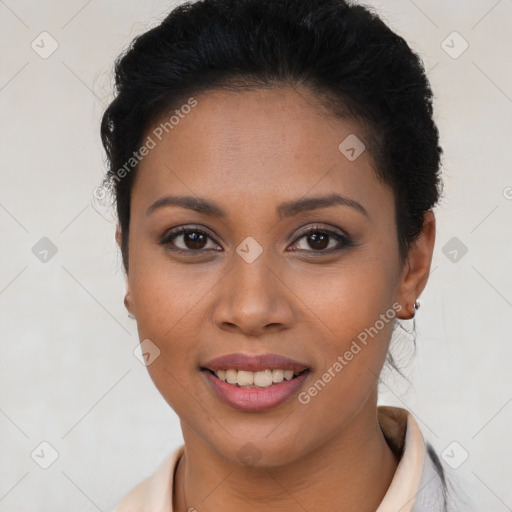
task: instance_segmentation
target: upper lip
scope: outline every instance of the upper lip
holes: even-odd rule
[[[231,369],[250,371],[260,371],[268,369],[275,369],[292,370],[297,373],[310,368],[307,365],[286,357],[276,354],[252,354],[234,353],[218,357],[204,364],[201,368],[215,371]]]

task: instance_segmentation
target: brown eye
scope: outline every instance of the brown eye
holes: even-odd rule
[[[215,243],[214,243],[209,234],[204,231],[197,228],[191,228],[181,227],[165,235],[159,244],[166,246],[170,246],[171,249],[184,252],[200,252],[204,250],[208,250],[208,241],[211,240],[214,246],[209,248],[212,249],[218,250],[219,246]]]
[[[293,246],[293,250],[296,250],[310,252],[324,252],[328,253],[340,250],[346,247],[350,247],[354,245],[352,241],[346,236],[339,233],[317,227],[313,227],[304,232],[297,240]],[[298,246],[301,240],[305,241],[302,247]]]
[[[183,242],[186,247],[184,248],[195,250],[199,249],[203,249],[206,244],[207,236],[201,233],[193,231],[179,235],[183,237]]]

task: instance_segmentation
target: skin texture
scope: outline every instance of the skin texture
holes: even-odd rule
[[[142,159],[132,193],[126,307],[136,318],[140,340],[149,338],[162,352],[147,369],[158,390],[180,418],[186,449],[177,469],[173,505],[175,511],[282,511],[325,510],[374,511],[384,496],[398,464],[377,422],[377,385],[393,329],[390,321],[309,404],[301,404],[296,397],[275,408],[262,412],[239,412],[216,398],[199,368],[208,361],[234,351],[249,354],[276,353],[306,363],[312,370],[303,390],[319,379],[365,328],[371,327],[396,302],[403,306],[397,318],[411,318],[414,302],[427,284],[435,238],[435,218],[431,211],[426,213],[422,234],[412,248],[403,269],[399,263],[393,191],[376,177],[368,150],[351,162],[337,148],[350,133],[363,138],[362,128],[356,121],[329,118],[308,89],[288,88],[234,92],[216,90],[195,97],[199,103]],[[282,202],[335,193],[359,202],[368,211],[368,217],[348,205],[335,205],[279,219],[275,207]],[[223,219],[170,205],[145,214],[150,205],[165,195],[190,195],[210,199],[227,212]],[[322,245],[301,233],[310,226],[346,234],[356,244],[325,255],[321,252],[341,244],[331,237]],[[199,243],[181,234],[165,246],[158,244],[169,230],[178,226],[197,227],[211,235]],[[264,249],[261,255],[249,265],[235,250],[249,235]],[[262,455],[253,467],[244,465],[236,454],[250,440]],[[187,254],[174,252],[172,247],[188,250]]]

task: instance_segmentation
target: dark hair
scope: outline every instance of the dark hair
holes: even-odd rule
[[[118,57],[115,64],[116,96],[104,113],[101,125],[101,136],[107,155],[109,169],[102,184],[113,191],[122,238],[121,249],[124,268],[127,273],[131,194],[139,160],[133,156],[143,144],[148,131],[154,124],[180,106],[190,103],[190,97],[211,90],[240,91],[253,88],[273,88],[289,86],[302,86],[312,91],[331,116],[359,120],[363,131],[362,137],[372,159],[377,177],[394,190],[400,264],[405,262],[411,245],[421,232],[425,212],[433,208],[439,199],[441,191],[439,132],[433,119],[432,92],[420,57],[369,8],[339,0],[200,0],[179,5],[157,26],[135,38],[126,52]],[[387,361],[399,371],[390,352]],[[439,471],[445,484],[442,467],[439,463]]]
[[[128,248],[131,194],[138,162],[133,156],[143,143],[146,132],[159,119],[187,101],[191,95],[214,89],[237,90],[301,85],[309,88],[334,116],[357,119],[362,122],[365,144],[372,158],[377,176],[394,190],[400,262],[405,262],[410,246],[421,232],[424,214],[436,204],[441,193],[439,133],[433,119],[432,92],[420,59],[401,37],[392,32],[370,8],[351,4],[342,0],[201,0],[180,4],[156,27],[138,36],[115,63],[116,96],[104,113],[101,124],[101,138],[107,154],[109,170],[102,184],[113,191],[122,238],[121,249],[125,271],[128,272]]]

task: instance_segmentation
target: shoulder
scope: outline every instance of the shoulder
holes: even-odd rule
[[[167,512],[172,511],[172,495],[174,472],[178,461],[184,450],[184,445],[181,445],[172,452],[161,462],[156,471],[141,482],[132,489],[111,512]]]

